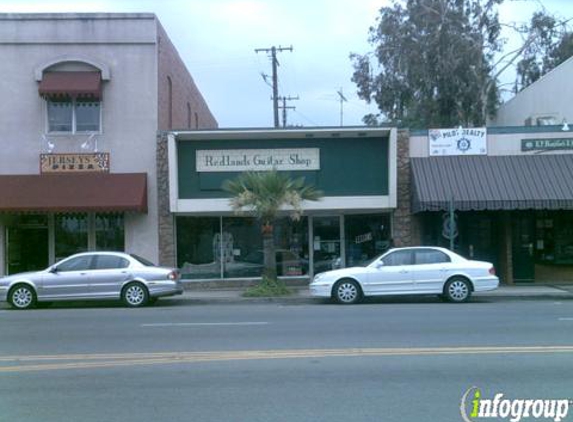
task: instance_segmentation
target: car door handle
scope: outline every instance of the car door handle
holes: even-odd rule
[[[400,270],[401,275],[402,274],[405,274],[409,272],[410,271],[404,270]]]

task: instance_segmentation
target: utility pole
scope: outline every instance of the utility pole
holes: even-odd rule
[[[288,101],[299,100],[299,96],[293,97],[285,97],[284,96],[279,98],[282,102],[282,106],[279,106],[279,108],[282,108],[282,120],[283,120],[282,124],[283,128],[286,127],[287,117],[287,109],[295,110],[296,108],[293,106],[287,106],[286,103]]]
[[[343,102],[347,102],[348,101],[345,96],[344,97],[342,86],[339,91],[337,91],[338,96],[339,94],[340,100],[340,125],[342,128],[343,124]]]
[[[263,52],[270,53],[271,60],[272,64],[272,82],[273,94],[272,98],[273,102],[274,120],[274,127],[277,128],[279,127],[279,107],[278,103],[279,99],[278,92],[278,80],[277,67],[280,65],[276,57],[276,52],[289,51],[293,51],[293,46],[287,47],[277,47],[273,46],[270,48],[259,48],[255,49],[255,53]]]

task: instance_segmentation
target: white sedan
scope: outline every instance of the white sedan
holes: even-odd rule
[[[424,295],[435,294],[452,302],[466,302],[473,292],[493,290],[499,286],[499,280],[491,263],[466,259],[461,256],[446,249],[437,247],[410,247],[392,249],[376,259],[366,267],[353,267],[324,272],[316,275],[310,285],[311,295],[315,297],[332,298],[343,304],[358,303],[363,297],[370,296],[422,294]]]

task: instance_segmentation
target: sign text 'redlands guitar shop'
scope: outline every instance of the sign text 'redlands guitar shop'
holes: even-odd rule
[[[320,150],[317,148],[300,148],[296,149],[245,149],[223,150],[196,150],[196,168],[197,172],[233,172],[256,171],[266,171],[274,169],[281,171],[291,171],[320,170]]]
[[[92,153],[88,154],[40,154],[40,167],[41,173],[67,173],[90,172],[109,172],[109,153]]]

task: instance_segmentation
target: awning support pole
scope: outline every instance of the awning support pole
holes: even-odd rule
[[[450,199],[449,204],[449,220],[450,218],[449,225],[450,230],[449,237],[450,245],[449,249],[454,252],[454,239],[455,223],[454,204],[454,200],[453,195]]]

